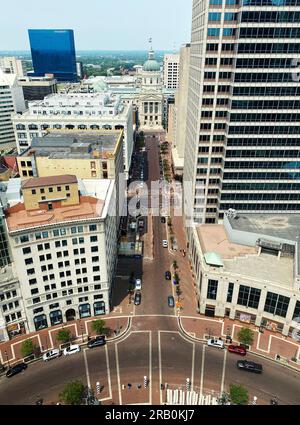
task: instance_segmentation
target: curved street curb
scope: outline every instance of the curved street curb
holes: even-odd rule
[[[255,356],[265,359],[271,362],[280,366],[285,367],[295,372],[296,372],[300,373],[300,370],[290,365],[282,364],[271,358],[262,354],[254,352],[250,350],[248,352]],[[181,322],[181,318],[179,315],[177,319],[179,329],[186,338],[190,339],[191,342],[205,342],[208,340],[195,337],[192,337],[184,328]]]
[[[132,323],[132,316],[128,316],[128,320],[126,328],[122,333],[114,337],[105,339],[108,344],[109,343],[117,341],[125,336],[129,333]],[[26,363],[29,364],[35,363],[39,361],[42,361],[43,355],[50,350],[45,350],[40,357],[38,357],[33,360],[29,362]],[[73,341],[73,343],[77,343],[80,347],[86,346],[88,341],[82,342],[77,341],[82,338],[80,337]],[[25,360],[23,359],[18,359],[15,361],[10,361],[10,365],[18,364],[19,363]],[[0,376],[1,377],[5,375],[6,371],[3,372],[5,373],[1,373]],[[2,363],[6,366],[7,365],[7,361]]]
[[[106,341],[109,343],[114,342],[122,338],[128,334],[126,333],[129,333],[132,323],[132,316],[129,316],[128,319],[127,327],[126,327],[125,331],[115,337],[107,339]]]

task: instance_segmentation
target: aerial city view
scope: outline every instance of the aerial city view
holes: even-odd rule
[[[300,405],[300,0],[179,0],[91,1],[87,9],[56,0],[46,3],[29,0],[18,7],[21,20],[15,20],[15,4],[7,2],[0,20],[0,405],[100,406],[122,420],[122,406],[132,410],[132,421],[137,421],[135,406],[161,406],[165,419],[176,419],[179,406],[187,422],[204,406]]]

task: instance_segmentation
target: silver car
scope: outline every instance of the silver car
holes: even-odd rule
[[[49,351],[45,353],[44,353],[43,357],[43,361],[47,362],[48,361],[57,358],[61,356],[61,351],[58,349],[54,349]]]

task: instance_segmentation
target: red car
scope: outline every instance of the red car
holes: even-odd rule
[[[247,352],[245,348],[241,346],[231,345],[228,346],[228,351],[232,353],[234,353],[244,356],[248,353]]]

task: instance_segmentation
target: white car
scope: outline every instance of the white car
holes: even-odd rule
[[[162,243],[162,244],[164,248],[168,248],[168,241],[167,240],[163,240]]]
[[[215,347],[220,349],[224,349],[224,342],[222,340],[216,339],[210,339],[207,341],[207,345],[210,346]]]
[[[54,349],[49,351],[45,353],[44,353],[43,357],[43,361],[47,362],[48,361],[57,358],[61,356],[61,351],[58,349]]]
[[[66,355],[70,355],[80,352],[80,346],[76,344],[77,345],[71,345],[63,350],[63,353],[66,357]]]
[[[141,290],[142,288],[142,283],[141,279],[136,279],[135,284],[135,290]]]

